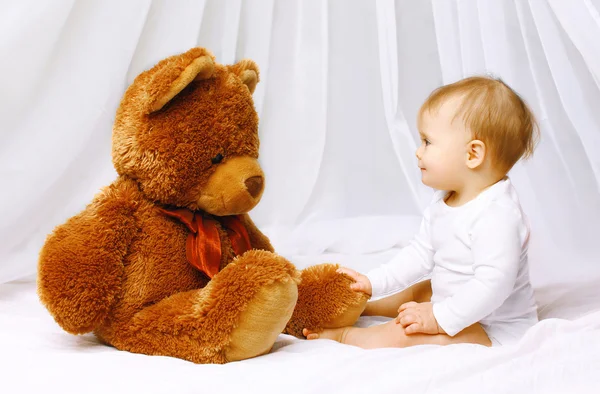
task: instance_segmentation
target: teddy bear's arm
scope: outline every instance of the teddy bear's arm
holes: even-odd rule
[[[298,299],[292,316],[283,332],[303,339],[302,329],[306,328],[313,331],[325,328],[338,328],[353,325],[357,320],[365,308],[369,297],[363,293],[353,291],[349,286],[354,282],[348,275],[336,273],[340,265],[327,263],[308,267],[301,271],[301,280],[298,286]]]
[[[269,240],[256,226],[253,222],[248,214],[243,214],[241,219],[248,232],[252,248],[274,252],[274,249]]]
[[[65,224],[58,226],[48,238],[40,253],[38,275],[38,291],[40,298],[58,323],[68,332],[79,334],[91,331],[105,318],[121,286],[123,262],[128,246],[136,231],[133,213],[136,206],[125,188],[113,184],[100,194],[84,211],[68,220]]]

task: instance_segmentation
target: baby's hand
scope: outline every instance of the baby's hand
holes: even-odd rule
[[[347,275],[352,278],[355,282],[349,287],[353,290],[358,292],[362,292],[370,296],[372,295],[372,286],[370,281],[367,276],[361,274],[351,269],[342,267],[338,268],[336,272]]]
[[[405,328],[405,333],[408,335],[417,333],[432,334],[444,334],[445,332],[439,325],[433,313],[432,304],[431,302],[420,303],[412,302],[407,302],[409,303],[402,304],[398,310],[399,314],[395,320]]]

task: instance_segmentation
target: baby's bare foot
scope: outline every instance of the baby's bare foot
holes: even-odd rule
[[[303,329],[303,334],[308,340],[321,339],[328,339],[343,343],[347,333],[350,327],[341,327],[343,328],[328,329],[324,329],[317,331],[312,331],[307,329]]]

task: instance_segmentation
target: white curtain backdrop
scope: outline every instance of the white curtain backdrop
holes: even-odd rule
[[[488,73],[502,78],[524,97],[537,115],[543,136],[532,160],[517,165],[510,174],[532,223],[531,271],[534,285],[600,276],[600,0],[377,0],[210,0],[206,1],[0,0],[0,283],[35,275],[38,252],[51,229],[82,209],[102,186],[109,184],[116,176],[110,159],[111,127],[121,94],[136,75],[164,57],[198,46],[208,47],[223,64],[250,57],[261,67],[261,81],[255,93],[255,104],[261,118],[261,161],[268,180],[263,200],[251,215],[272,239],[279,252],[291,258],[326,253],[360,254],[385,250],[406,243],[419,223],[419,216],[432,191],[421,185],[414,154],[418,140],[415,116],[420,105],[432,89],[470,75]]]

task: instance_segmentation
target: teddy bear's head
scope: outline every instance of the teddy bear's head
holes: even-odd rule
[[[215,64],[213,54],[202,48],[194,48],[185,53],[167,58],[138,76],[126,92],[118,108],[113,129],[113,162],[118,173],[137,181],[143,193],[150,199],[161,204],[198,210],[221,216],[245,213],[254,207],[261,198],[264,187],[264,175],[258,163],[258,117],[253,104],[252,94],[259,79],[258,68],[252,60],[243,60],[232,66]]]

